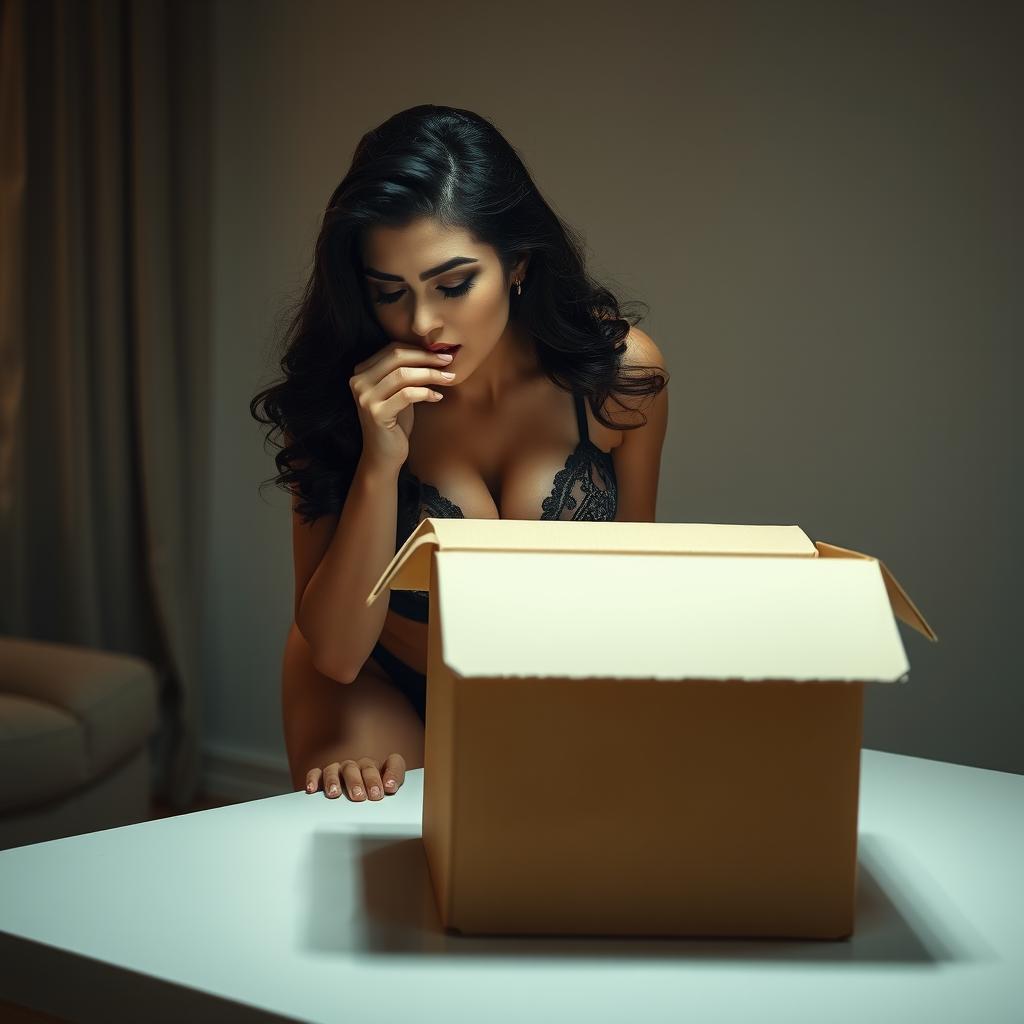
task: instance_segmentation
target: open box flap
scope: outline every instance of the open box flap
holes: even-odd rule
[[[910,597],[881,560],[869,555],[846,548],[824,542],[814,542],[821,557],[832,557],[870,559],[878,562],[893,612],[897,617],[932,641],[937,642],[938,638],[934,631],[926,621]]]
[[[614,558],[583,552],[477,552],[443,551],[436,554],[441,659],[448,668],[464,678],[597,678],[905,682],[909,666],[877,560],[698,555],[682,559],[673,554]]]
[[[365,601],[368,607],[387,589],[429,591],[431,550],[454,551],[586,552],[606,554],[700,554],[819,557],[814,544],[798,525],[693,524],[689,523],[643,523],[603,521],[484,519],[427,517],[419,523],[393,557]]]

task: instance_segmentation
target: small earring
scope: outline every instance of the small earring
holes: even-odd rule
[[[517,297],[522,295],[522,290],[521,279],[515,282],[517,290]]]

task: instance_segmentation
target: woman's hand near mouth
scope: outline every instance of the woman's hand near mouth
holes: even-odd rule
[[[349,385],[356,403],[363,437],[363,457],[387,468],[398,468],[406,461],[409,451],[408,440],[414,425],[413,404],[423,401],[438,401],[444,396],[432,386],[450,384],[456,374],[443,368],[455,357],[451,354],[431,352],[392,341],[368,359],[356,364]]]

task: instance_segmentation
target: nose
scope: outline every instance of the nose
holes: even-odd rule
[[[436,339],[440,332],[441,325],[435,312],[431,311],[426,304],[422,304],[413,315],[412,330],[415,335],[423,339],[421,344],[428,345],[432,343],[431,338]]]

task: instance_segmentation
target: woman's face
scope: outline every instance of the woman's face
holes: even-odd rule
[[[361,269],[376,318],[388,338],[426,349],[432,346],[458,347],[450,367],[456,374],[455,386],[467,379],[495,348],[505,333],[509,320],[509,291],[496,253],[491,246],[476,244],[466,230],[443,227],[431,218],[423,218],[404,228],[373,227],[367,231],[364,242]],[[515,271],[511,277],[518,279],[522,275]]]

